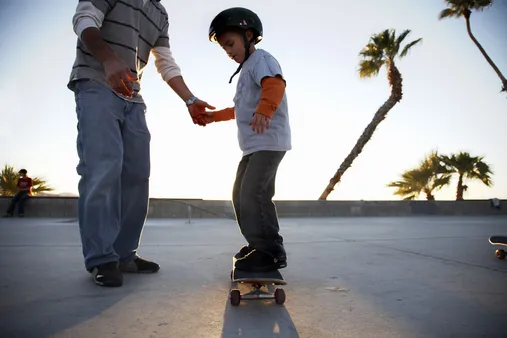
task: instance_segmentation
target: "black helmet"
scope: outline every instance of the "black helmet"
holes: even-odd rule
[[[23,169],[19,170],[18,174],[25,174],[26,175],[27,174],[27,170],[26,169]]]
[[[209,39],[213,42],[217,42],[217,37],[230,28],[237,28],[246,30],[250,29],[254,32],[255,36],[252,42],[256,44],[262,40],[263,32],[262,22],[254,12],[248,9],[240,7],[233,7],[220,12],[212,21],[209,28]]]
[[[212,42],[217,42],[217,37],[229,29],[239,29],[242,34],[245,45],[245,58],[236,71],[230,79],[229,83],[231,83],[233,78],[241,69],[244,62],[249,58],[250,54],[249,52],[251,43],[256,44],[262,40],[263,34],[263,29],[262,24],[257,14],[248,9],[239,7],[233,7],[220,12],[212,21],[209,28],[209,40]],[[254,37],[250,40],[248,40],[246,34],[247,30],[253,31]]]

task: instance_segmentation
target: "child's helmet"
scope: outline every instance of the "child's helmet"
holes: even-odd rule
[[[229,83],[231,83],[234,76],[239,73],[243,64],[249,57],[250,44],[252,43],[256,44],[262,40],[263,34],[263,29],[262,24],[258,16],[252,11],[248,9],[240,7],[233,7],[220,12],[212,21],[209,28],[209,40],[212,42],[217,42],[217,37],[229,29],[240,29],[245,43],[245,58],[236,71],[230,79]],[[248,40],[246,34],[247,30],[253,31],[254,37],[250,40]]]
[[[212,21],[209,28],[209,40],[213,42],[217,42],[217,36],[221,34],[230,28],[237,28],[246,30],[250,29],[254,32],[255,36],[252,42],[256,44],[262,40],[263,34],[263,30],[262,23],[257,14],[248,9],[240,7],[233,7],[220,12]]]

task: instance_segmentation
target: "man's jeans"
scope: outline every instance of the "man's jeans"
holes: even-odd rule
[[[148,209],[150,164],[150,135],[145,118],[146,104],[126,101],[104,86],[92,80],[81,80],[76,84],[75,96],[78,125],[77,150],[79,158],[77,172],[81,177],[79,184],[78,217],[85,265],[88,270],[103,263],[120,260],[127,261],[135,259]]]
[[[286,260],[286,254],[283,244],[283,237],[279,235],[279,226],[276,208],[272,200],[275,193],[275,183],[278,167],[286,152],[272,151],[260,151],[243,157],[238,166],[236,178],[233,190],[233,203],[237,221],[241,231],[250,246],[260,251],[266,252],[281,260]]]
[[[18,214],[20,215],[24,215],[24,206],[26,202],[30,197],[29,192],[27,191],[19,191],[12,199],[8,208],[7,213],[9,215],[13,215],[16,205],[17,203],[18,205]]]

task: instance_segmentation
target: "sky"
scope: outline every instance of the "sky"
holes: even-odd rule
[[[500,80],[468,36],[463,18],[438,21],[438,13],[446,7],[443,0],[408,1],[404,0],[317,0],[301,2],[282,0],[233,1],[229,0],[200,1],[196,0],[177,1],[161,0],[169,13],[171,48],[186,81],[193,93],[220,109],[232,106],[237,76],[231,85],[227,82],[238,66],[215,44],[209,42],[207,35],[210,22],[221,10],[235,6],[245,6],[256,12],[264,24],[264,39],[257,47],[267,50],[279,60],[286,79],[293,147],[281,163],[277,177],[275,200],[316,200],[377,110],[389,96],[390,91],[385,70],[373,79],[360,79],[358,74],[359,52],[368,42],[371,35],[389,28],[412,31],[406,42],[422,37],[424,41],[396,63],[403,77],[403,99],[391,110],[361,154],[343,176],[328,200],[400,200],[386,185],[417,164],[433,150],[448,154],[465,150],[484,159],[494,171],[493,186],[489,188],[480,183],[470,183],[465,199],[507,198],[507,95],[500,93]],[[77,193],[76,113],[73,93],[66,86],[75,56],[76,37],[72,29],[72,19],[78,0],[0,0],[0,50],[1,79],[0,84],[0,163],[26,168],[31,176],[43,177],[59,193]],[[230,199],[237,166],[242,154],[238,146],[235,120],[200,127],[193,124],[183,103],[158,74],[151,56],[142,80],[142,93],[148,106],[147,121],[152,136],[150,196],[156,198]],[[497,1],[485,12],[473,13],[471,20],[474,34],[501,71],[507,76],[507,1]],[[435,194],[437,200],[452,200],[455,196],[456,178],[452,184]]]

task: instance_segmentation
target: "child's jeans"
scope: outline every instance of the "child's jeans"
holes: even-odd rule
[[[283,244],[283,237],[279,235],[279,224],[276,209],[272,199],[275,193],[275,180],[278,167],[286,152],[282,151],[259,151],[243,157],[238,166],[236,179],[233,190],[233,203],[237,221],[243,235],[252,248],[269,253],[279,260],[286,261],[286,253]]]

